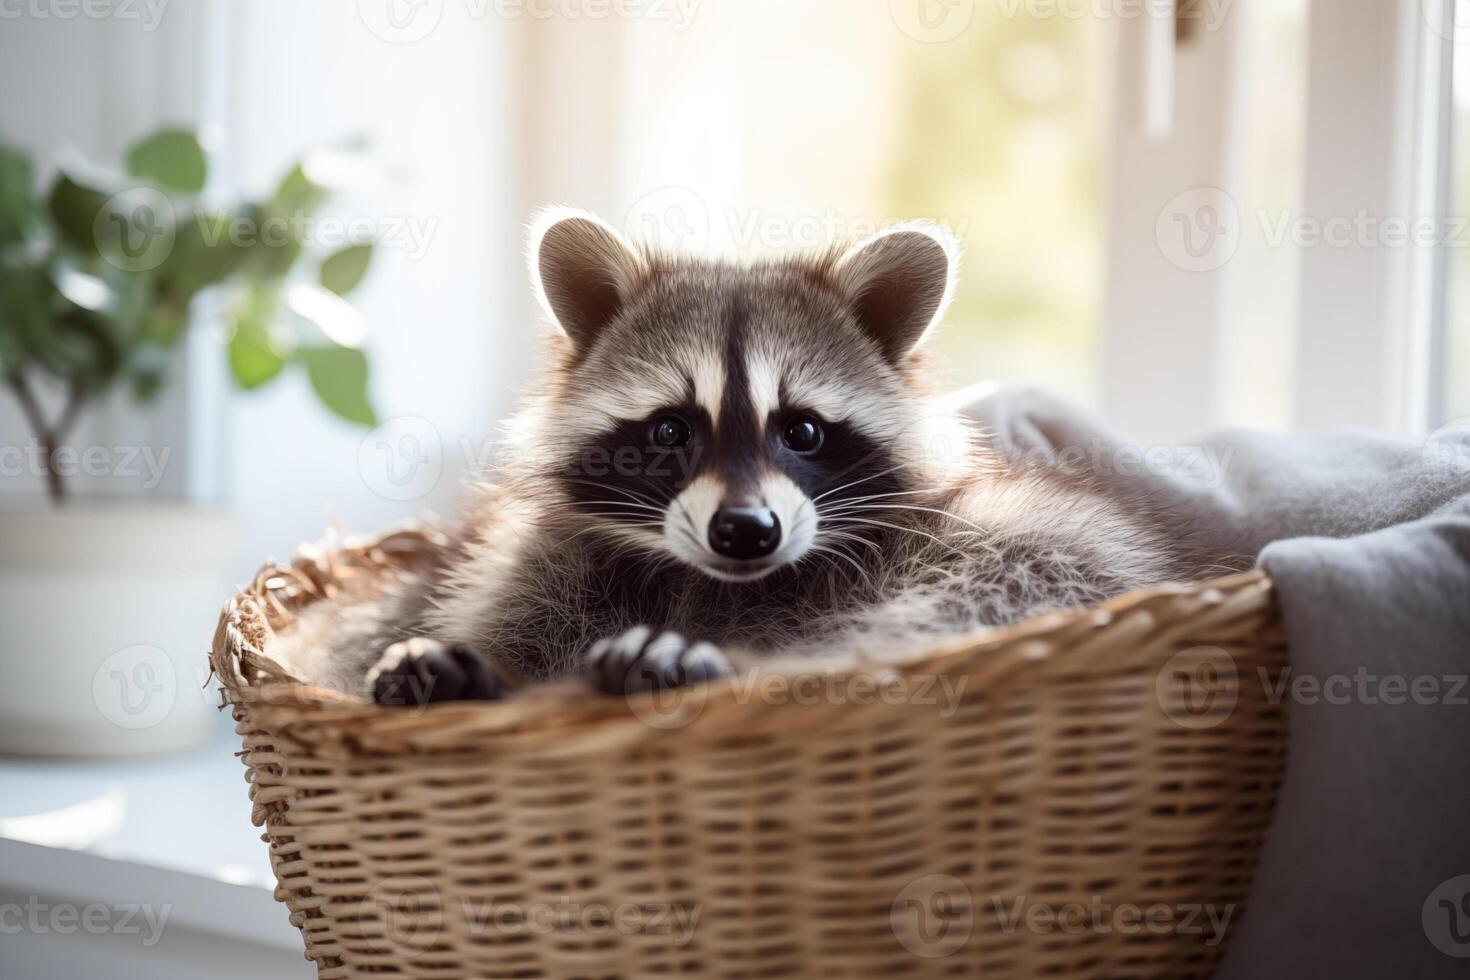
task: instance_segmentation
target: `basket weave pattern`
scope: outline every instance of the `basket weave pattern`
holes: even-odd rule
[[[306,603],[345,600],[435,560],[443,541],[427,529],[306,553],[289,566],[269,566],[224,609],[211,656],[242,736],[255,824],[263,826],[279,888],[321,977],[928,977],[1206,977],[1226,946],[1206,913],[1237,921],[1283,771],[1286,717],[1266,695],[1287,658],[1268,580],[1256,573],[1124,597],[1091,610],[1057,614],[904,657],[893,669],[911,698],[855,697],[872,689],[831,673],[821,688],[851,697],[759,697],[738,683],[714,684],[643,704],[576,693],[417,710],[381,708],[299,683],[270,657],[273,638]],[[1223,655],[1239,676],[1223,703],[1203,705],[1169,674],[1215,668]],[[1160,908],[1172,918],[1165,928],[1123,914]]]

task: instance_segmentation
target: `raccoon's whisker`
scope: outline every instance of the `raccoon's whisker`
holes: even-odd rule
[[[946,486],[929,487],[849,498],[844,498],[834,501],[819,509],[820,512],[825,513],[834,508],[841,508],[857,505],[871,501],[901,496],[924,494],[940,494],[951,490],[960,489],[965,484],[958,483]]]
[[[692,528],[692,520],[686,524],[677,524],[673,525],[673,529],[676,535],[685,541],[695,552],[699,552],[703,551],[703,545],[699,540],[697,535]]]
[[[594,481],[582,480],[572,480],[572,482],[597,489],[605,490],[614,493],[622,494],[633,500],[647,505],[656,506],[658,501],[644,495],[636,493],[623,487],[605,484]]]
[[[594,524],[560,540],[564,544],[569,543],[586,534],[599,531],[607,532],[613,530],[604,525]],[[622,527],[639,527],[656,528],[659,524],[652,522],[646,523],[636,522],[629,522]],[[618,548],[626,550],[634,548],[636,544],[626,540],[618,541]],[[610,554],[617,554],[622,552],[616,551]]]
[[[630,516],[625,512],[618,512],[578,512],[578,516],[585,517],[595,517],[626,518]],[[643,518],[638,520],[629,520],[624,522],[629,526],[662,526],[662,520],[652,520]]]
[[[840,486],[826,491],[812,498],[813,505],[837,492],[881,477],[903,468],[909,464],[901,463],[892,467]]]
[[[849,517],[842,517],[842,521],[848,523],[858,523],[886,528],[903,533],[915,534],[928,539],[960,556],[965,556],[964,552],[935,535],[917,528],[904,527],[900,525],[868,518]]]
[[[984,532],[986,529],[975,523],[945,510],[913,505],[891,504],[877,504],[868,506],[852,508],[857,512],[892,510],[917,511],[944,516],[978,531]],[[838,511],[832,516],[841,516],[842,512]]]
[[[868,570],[864,569],[858,561],[850,555],[834,547],[829,547],[822,545],[813,544],[810,550],[810,554],[820,554],[839,558],[848,563],[857,573],[859,581],[869,587],[873,587],[873,580]]]
[[[665,553],[656,556],[639,580],[638,591],[645,594],[654,576],[673,560],[673,556]]]
[[[665,509],[647,505],[634,503],[629,501],[611,500],[593,500],[591,501],[577,501],[578,506],[584,505],[589,506],[599,505],[626,508],[639,511],[646,511],[662,515]]]
[[[819,532],[820,535],[833,538],[839,538],[852,541],[863,545],[881,554],[883,550],[878,543],[855,534],[844,531],[836,530],[826,530]]]

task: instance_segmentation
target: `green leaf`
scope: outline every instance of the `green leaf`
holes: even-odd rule
[[[79,308],[71,307],[64,310],[47,324],[43,335],[30,337],[28,347],[35,360],[51,374],[80,384],[84,389],[94,392],[104,389],[116,378],[122,363],[122,349],[112,331],[114,325],[106,319]]]
[[[58,291],[44,267],[8,268],[0,278],[0,321],[4,321],[6,359],[12,368],[17,365],[31,365],[58,378],[75,382],[89,390],[101,389],[115,377],[121,358],[121,347],[110,320],[94,312],[72,305]]]
[[[151,182],[166,189],[187,194],[196,194],[204,188],[207,176],[207,163],[204,152],[195,135],[189,131],[178,129],[167,129],[157,133],[134,146],[127,156],[128,173]]]
[[[137,335],[139,340],[163,349],[169,349],[176,345],[187,326],[187,308],[164,303],[156,303],[145,310],[140,318],[137,328]]]
[[[24,239],[33,227],[40,213],[39,203],[36,199],[31,162],[23,153],[8,147],[0,146],[0,246]]]
[[[295,213],[309,213],[322,204],[327,195],[327,190],[307,177],[303,167],[298,164],[286,176],[273,194],[263,205],[265,210],[274,214],[288,216]]]
[[[299,164],[289,172],[272,195],[258,206],[247,207],[243,214],[244,219],[253,227],[254,235],[250,241],[243,271],[255,281],[279,280],[289,274],[304,250],[300,232],[312,213],[325,199],[327,191],[307,176]]]
[[[99,190],[80,184],[64,172],[59,172],[48,199],[48,209],[58,230],[65,241],[86,255],[93,256],[100,254],[94,228],[98,216],[108,197]]]
[[[178,226],[173,249],[159,271],[160,290],[177,303],[184,304],[202,289],[220,283],[238,269],[246,253],[244,246],[230,236],[235,217],[228,213],[199,211]]]
[[[21,357],[20,339],[17,332],[11,324],[0,321],[0,376],[8,376],[14,368],[19,365]]]
[[[285,361],[270,345],[267,339],[263,339],[252,331],[239,330],[232,339],[228,348],[228,358],[233,376],[243,389],[252,390],[261,386],[274,379],[283,369]]]
[[[340,296],[344,295],[354,289],[363,279],[373,255],[373,245],[369,243],[346,247],[330,255],[323,261],[320,272],[320,282],[328,289]]]
[[[30,290],[23,290],[8,271],[0,275],[0,377],[7,376],[21,363],[25,353],[24,342],[26,330],[22,319],[36,316],[32,301],[20,294]]]
[[[368,367],[366,358],[361,351],[338,347],[319,347],[299,349],[298,355],[305,364],[312,387],[325,406],[340,417],[350,422],[369,427],[377,424],[377,417],[368,397],[367,386]]]
[[[228,358],[232,373],[238,384],[246,390],[253,390],[274,379],[285,366],[285,358],[273,342],[270,325],[275,314],[275,295],[267,291],[253,289],[244,299],[236,315],[234,333],[228,347]]]

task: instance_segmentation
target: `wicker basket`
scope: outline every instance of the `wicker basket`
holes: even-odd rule
[[[1053,615],[902,658],[876,688],[859,672],[775,676],[786,687],[730,682],[629,702],[567,691],[500,703],[389,710],[300,684],[272,657],[273,645],[305,603],[351,600],[435,560],[443,543],[431,530],[413,529],[305,553],[290,566],[269,566],[224,609],[211,656],[242,736],[255,824],[263,826],[283,900],[321,977],[920,977],[1199,977],[1211,973],[1239,916],[1284,766],[1285,713],[1266,695],[1286,656],[1268,580],[1255,573],[1124,597],[1094,609]],[[1214,683],[1203,694],[1184,681],[1197,675]]]

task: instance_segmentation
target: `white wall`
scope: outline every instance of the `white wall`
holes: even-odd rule
[[[475,452],[510,408],[530,361],[533,337],[521,253],[521,211],[510,171],[511,100],[505,25],[491,17],[476,19],[468,5],[445,4],[435,30],[412,44],[384,41],[365,27],[354,4],[308,5],[295,0],[264,0],[233,8],[230,32],[236,78],[227,126],[241,182],[253,192],[268,188],[301,149],[353,134],[366,135],[389,172],[387,186],[338,203],[335,212],[414,222],[430,230],[421,256],[404,247],[380,247],[368,280],[353,299],[370,322],[374,396],[382,419],[408,418],[373,435],[324,415],[301,376],[235,401],[229,438],[228,484],[245,525],[250,568],[267,552],[281,559],[335,520],[351,531],[371,530],[426,508],[449,513],[466,475],[465,446]]]
[[[350,136],[365,136],[387,171],[386,183],[330,205],[336,217],[380,219],[386,231],[412,223],[418,235],[391,234],[354,300],[369,321],[373,392],[381,418],[415,417],[406,429],[418,442],[402,441],[402,422],[375,436],[328,417],[297,372],[254,394],[236,393],[225,378],[223,350],[201,330],[181,356],[178,383],[156,409],[145,412],[120,395],[75,434],[78,445],[150,444],[172,452],[162,493],[232,507],[247,533],[237,576],[244,579],[267,554],[283,559],[335,519],[351,530],[369,530],[427,508],[449,512],[465,476],[466,451],[475,452],[509,408],[530,360],[533,339],[521,255],[522,203],[516,200],[510,165],[512,118],[507,26],[482,5],[443,4],[431,30],[418,39],[362,19],[375,5],[302,3],[297,0],[201,1],[164,4],[158,21],[24,16],[0,20],[0,136],[36,152],[46,171],[66,149],[111,165],[137,137],[166,122],[200,125],[222,138],[213,153],[212,194],[265,194],[303,150]],[[9,394],[0,397],[0,445],[24,444],[28,433]],[[41,499],[39,478],[5,479],[0,494],[13,505]],[[80,481],[81,493],[135,493],[128,480]],[[389,480],[389,462],[416,468],[402,487]]]

